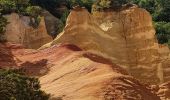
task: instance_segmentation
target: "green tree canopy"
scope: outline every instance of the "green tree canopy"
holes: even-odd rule
[[[110,9],[117,10],[121,8],[122,8],[122,6],[126,4],[131,3],[131,0],[97,0],[93,6],[92,11],[97,11],[95,10],[99,11],[97,10],[102,10],[110,8]]]
[[[94,2],[94,0],[66,0],[67,4],[68,7],[71,8],[72,8],[77,5],[84,7],[86,7],[90,12],[91,10],[91,8]]]
[[[5,32],[5,28],[7,24],[7,20],[3,17],[3,15],[12,13],[13,12],[17,13],[21,15],[29,16],[33,18],[34,18],[36,25],[37,27],[39,24],[39,16],[41,12],[41,8],[39,6],[35,6],[30,3],[30,0],[0,0],[0,11],[1,15],[0,20],[1,20],[0,25],[0,33],[3,33]],[[3,38],[2,37],[3,35],[1,34],[0,38]],[[30,25],[32,25],[31,23]],[[2,39],[0,39],[1,41]]]
[[[166,23],[168,22],[155,22],[155,26],[157,34],[157,37],[159,41],[159,43],[163,44],[164,43],[168,43],[168,42],[170,39],[170,22]]]
[[[35,13],[39,14],[41,10],[40,10],[41,8],[37,6],[31,5],[30,0],[0,0],[0,9],[2,16],[3,14],[7,14],[13,12],[14,12],[24,15],[32,15],[34,14],[35,16]]]
[[[0,100],[48,100],[49,96],[50,95],[48,95],[44,92],[40,90],[40,85],[38,79],[36,78],[29,77],[25,75],[18,70],[6,70],[0,69]]]
[[[6,30],[6,26],[8,23],[6,18],[4,18],[1,14],[0,16],[0,42],[5,42],[6,40],[6,38],[4,34]]]
[[[159,43],[164,44],[164,43],[168,43],[168,40],[170,43],[170,29],[169,31],[170,23],[170,0],[134,0],[132,1],[141,7],[144,8],[149,11],[152,15],[155,26],[156,32],[157,37],[159,41]]]

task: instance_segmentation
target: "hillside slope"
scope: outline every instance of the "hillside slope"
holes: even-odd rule
[[[80,7],[75,7],[71,12],[67,20],[66,26],[64,29],[53,42],[43,46],[42,48],[47,47],[60,43],[70,43],[78,46],[84,50],[88,51],[92,51],[98,54],[100,54],[112,60],[112,62],[124,68],[131,74],[135,77],[145,82],[156,84],[164,82],[169,80],[169,74],[170,56],[170,52],[167,46],[163,46],[159,45],[155,37],[155,31],[152,23],[152,19],[149,13],[145,10],[134,6],[117,12],[115,11],[97,12],[92,15],[85,9]]]
[[[119,100],[160,100],[160,97],[156,94],[159,93],[162,98],[168,97],[167,92],[169,92],[167,84],[163,84],[161,89],[159,92],[159,86],[150,87],[149,85],[143,84],[134,78],[128,75],[127,72],[107,59],[88,52],[83,51],[79,48],[75,46],[70,44],[56,45],[46,49],[42,50],[37,50],[25,49],[19,45],[7,43],[5,44],[0,44],[0,68],[7,68],[7,66],[10,68],[20,68],[25,69],[28,74],[38,76],[42,85],[42,89],[51,94],[51,95],[54,100],[60,96],[63,100],[108,100],[112,99]]]

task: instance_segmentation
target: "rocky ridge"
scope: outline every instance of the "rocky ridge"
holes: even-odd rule
[[[58,36],[54,41],[43,46],[42,48],[49,47],[50,45],[54,45],[60,43],[69,43],[74,44],[78,46],[84,50],[91,51],[96,52],[94,53],[100,54],[107,58],[111,59],[114,63],[124,68],[133,76],[145,82],[156,84],[164,82],[169,80],[169,74],[170,57],[170,53],[169,48],[165,46],[159,45],[155,36],[155,31],[152,23],[152,19],[150,15],[146,10],[136,7],[132,7],[119,11],[96,12],[91,15],[87,10],[83,8],[78,7],[73,9],[68,17],[66,26],[64,30]]]
[[[62,33],[53,41],[45,45],[40,50],[26,49],[20,45],[8,43],[0,44],[0,68],[13,68],[24,69],[28,74],[39,77],[42,88],[46,92],[51,94],[51,99],[55,100],[60,98],[64,100],[170,100],[170,88],[168,71],[169,61],[169,48],[163,45],[159,45],[155,37],[155,32],[151,22],[152,20],[148,12],[142,9],[133,7],[117,12],[97,12],[92,15],[85,9],[80,7],[74,9],[69,15],[66,26]],[[147,42],[151,40],[153,42]]]

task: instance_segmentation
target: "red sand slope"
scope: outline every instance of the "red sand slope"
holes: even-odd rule
[[[169,89],[170,85],[169,83],[165,83],[159,86],[153,86],[151,87],[148,85],[140,83],[139,81],[128,75],[126,71],[116,65],[111,63],[109,60],[94,54],[87,52],[82,51],[81,49],[74,45],[68,44],[58,45],[42,50],[37,50],[25,49],[20,45],[7,43],[5,44],[0,44],[0,68],[21,68],[25,69],[27,73],[32,75],[39,76],[42,87],[42,89],[51,94],[54,100],[58,97],[62,97],[65,100],[160,100],[160,96],[162,100],[167,100],[164,98],[169,98],[169,93],[170,93]]]

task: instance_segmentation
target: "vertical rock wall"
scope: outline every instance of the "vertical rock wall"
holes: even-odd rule
[[[52,39],[47,33],[46,27],[45,24],[44,19],[42,16],[41,21],[38,27],[36,28],[34,28],[29,25],[30,21],[30,18],[25,16],[19,16],[18,14],[14,13],[13,13],[9,15],[4,16],[7,18],[7,19],[9,23],[6,28],[6,32],[5,34],[7,38],[7,41],[10,42],[23,44],[26,48],[31,48],[36,49],[48,42],[52,41]]]
[[[53,45],[59,43],[71,43],[76,45],[80,47],[85,50],[96,51],[94,52],[99,53],[111,59],[115,63],[125,68],[131,74],[135,77],[143,81],[151,83],[160,83],[170,79],[168,73],[169,71],[168,66],[170,65],[169,48],[165,47],[160,48],[160,47],[155,36],[155,31],[152,23],[152,19],[150,14],[146,10],[136,7],[132,7],[121,11],[114,12],[116,11],[98,12],[94,13],[93,16],[86,10],[82,8],[75,8],[70,14],[67,20],[66,26],[62,33],[60,33],[58,37],[50,44]]]
[[[113,36],[117,35],[123,38],[123,39],[119,38],[119,41],[125,41],[126,45],[127,58],[126,63],[129,67],[128,69],[131,74],[136,77],[137,77],[142,80],[154,83],[164,82],[167,78],[167,69],[170,64],[168,54],[169,56],[169,48],[165,46],[161,47],[158,43],[155,34],[155,30],[152,23],[152,19],[150,14],[145,10],[140,8],[132,7],[132,8],[124,10],[117,12],[113,11],[103,12],[97,12],[93,15],[97,20],[100,26],[105,32],[111,36]]]

